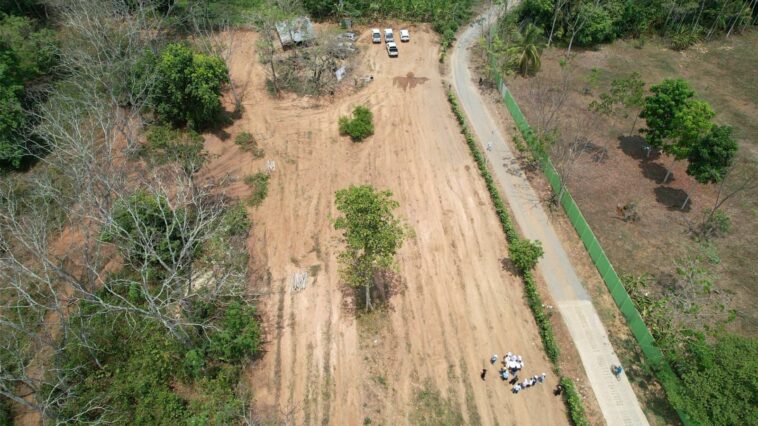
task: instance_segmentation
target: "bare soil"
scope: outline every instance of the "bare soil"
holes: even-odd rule
[[[256,59],[254,33],[239,33],[230,66],[232,77],[243,94],[244,113],[233,125],[206,138],[211,159],[204,173],[214,177],[228,176],[236,180],[230,185],[232,195],[247,196],[243,176],[264,170],[266,160],[276,161],[266,201],[250,211],[253,222],[250,244],[251,260],[257,271],[250,288],[262,294],[260,307],[265,319],[265,354],[252,368],[248,377],[255,396],[255,408],[262,418],[306,424],[402,424],[423,422],[425,412],[441,413],[441,418],[473,424],[568,424],[564,404],[551,393],[557,382],[544,355],[536,325],[524,301],[521,281],[500,266],[507,252],[505,240],[483,184],[447,104],[438,58],[438,39],[427,26],[410,26],[412,42],[399,45],[400,58],[388,59],[384,45],[372,45],[365,29],[358,43],[361,50],[360,64],[342,90],[327,98],[300,98],[289,95],[273,100],[265,91],[265,71]],[[404,287],[384,310],[361,316],[346,304],[336,257],[342,245],[333,227],[335,191],[353,184],[369,184],[392,191],[401,206],[396,213],[415,231],[398,255],[398,272]],[[487,361],[491,353],[520,353],[526,361],[524,376],[548,372],[547,383],[513,396]],[[337,119],[361,103],[373,110],[376,134],[361,144],[338,135]],[[257,160],[234,145],[233,137],[244,130],[252,133],[266,156]],[[304,291],[292,291],[292,275],[306,270],[311,275]],[[352,77],[373,75],[374,80],[361,90],[352,89]],[[488,367],[488,378],[483,382],[478,374]]]

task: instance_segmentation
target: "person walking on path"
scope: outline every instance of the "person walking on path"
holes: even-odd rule
[[[481,373],[480,376],[482,381],[485,381],[486,379],[487,369],[485,368],[483,368]]]

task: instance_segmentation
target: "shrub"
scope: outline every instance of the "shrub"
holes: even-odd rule
[[[345,116],[339,118],[339,129],[341,134],[345,135],[349,135],[354,142],[359,142],[374,134],[373,116],[372,112],[365,106],[358,106],[353,110],[352,118]]]
[[[252,189],[252,193],[247,202],[252,206],[257,206],[261,204],[268,194],[268,184],[270,176],[266,173],[260,172],[253,175],[250,175],[245,178],[245,183]]]
[[[193,349],[186,352],[182,363],[182,367],[184,372],[185,377],[192,379],[198,378],[202,373],[205,364],[205,360],[203,354],[198,349]]]
[[[520,240],[511,221],[506,208],[491,174],[487,166],[486,160],[471,132],[466,125],[465,117],[453,92],[448,92],[448,98],[453,112],[461,127],[461,132],[464,136],[473,158],[484,180],[491,199],[507,240],[511,244],[517,244]],[[556,365],[560,354],[559,349],[555,340],[551,322],[548,315],[546,314],[533,277],[527,270],[523,275],[527,300],[539,329],[546,353],[553,364]]]
[[[13,423],[13,418],[11,413],[9,404],[4,397],[0,397],[0,426],[11,426]]]
[[[685,50],[700,41],[700,36],[697,32],[688,30],[684,30],[675,33],[671,36],[670,41],[670,45],[673,50],[681,51]]]
[[[509,252],[511,260],[516,268],[520,271],[523,272],[531,271],[536,265],[538,261],[544,252],[539,241],[531,241],[526,239],[522,239],[512,243],[509,247]]]
[[[253,356],[259,351],[261,342],[261,332],[255,316],[255,309],[251,306],[244,306],[238,301],[234,301],[226,308],[225,317],[220,330],[211,336],[209,354],[215,358],[226,362],[237,363],[246,357]]]
[[[148,161],[157,164],[165,164],[174,161],[178,162],[187,173],[193,173],[198,171],[202,166],[206,157],[206,153],[204,150],[204,140],[201,135],[192,130],[188,130],[174,129],[167,125],[156,125],[149,128],[146,135],[146,142],[141,151],[142,156]]]
[[[260,148],[258,146],[257,142],[254,137],[250,133],[245,131],[239,134],[235,138],[235,142],[242,150],[247,152],[251,152],[255,158],[262,158],[264,155],[264,151]]]
[[[585,414],[581,397],[578,393],[572,380],[566,377],[561,377],[560,384],[564,391],[564,398],[569,412],[569,416],[573,425],[576,426],[589,426],[589,422]]]

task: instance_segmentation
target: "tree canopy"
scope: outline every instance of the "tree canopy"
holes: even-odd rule
[[[156,82],[152,92],[151,101],[158,116],[162,119],[178,126],[186,124],[193,128],[201,128],[211,125],[218,116],[222,109],[220,99],[221,91],[224,85],[228,80],[228,70],[224,61],[220,58],[193,52],[190,48],[182,44],[169,44],[161,53],[157,60],[156,67]]]
[[[508,48],[507,52],[512,63],[512,67],[520,74],[524,76],[536,74],[541,69],[541,56],[544,45],[541,29],[535,25],[529,24],[523,29],[515,34],[512,46]]]
[[[709,132],[698,141],[698,142],[691,150],[688,157],[689,163],[686,171],[688,175],[692,176],[699,182],[703,184],[716,183],[721,182],[725,177],[727,172],[732,165],[738,148],[737,142],[732,136],[732,128],[729,126],[720,126],[716,125],[711,128]]]
[[[657,149],[665,150],[666,142],[675,134],[674,119],[686,106],[688,100],[694,96],[694,92],[686,81],[682,79],[666,79],[661,83],[650,88],[652,95],[646,97],[640,117],[646,119],[647,127],[642,132],[648,144]]]
[[[650,33],[663,35],[671,39],[672,46],[686,47],[703,38],[709,38],[717,34],[730,34],[755,25],[755,9],[753,0],[682,0],[671,2],[650,0],[523,0],[517,8],[518,21],[522,24],[533,23],[542,29],[549,39],[567,43],[573,39],[576,44],[588,46],[611,41],[618,37],[632,36],[637,37]]]
[[[714,342],[708,342],[702,337],[688,341],[683,351],[683,355],[673,363],[675,370],[682,380],[682,397],[685,411],[699,424],[723,425],[754,424],[758,418],[758,377],[755,373],[758,369],[758,340],[733,334],[725,334],[716,338]]]
[[[24,110],[32,105],[27,95],[27,86],[31,86],[35,81],[51,71],[57,60],[57,47],[52,30],[38,29],[34,20],[27,17],[0,14],[0,164],[18,167],[28,152],[29,128],[30,124]]]
[[[334,221],[335,229],[343,231],[346,248],[339,256],[343,266],[343,279],[352,287],[363,287],[365,291],[365,309],[372,309],[371,290],[376,279],[375,273],[394,267],[394,255],[401,245],[406,234],[405,226],[392,213],[399,205],[392,197],[391,191],[377,191],[372,186],[353,186],[336,192],[336,207],[343,214]]]
[[[524,272],[532,270],[544,253],[542,246],[540,241],[533,241],[526,239],[521,239],[514,242],[509,246],[509,252],[510,258],[514,265],[519,271]]]

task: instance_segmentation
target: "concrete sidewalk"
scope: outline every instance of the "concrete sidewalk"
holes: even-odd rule
[[[487,108],[469,71],[469,49],[480,37],[481,25],[473,24],[459,37],[450,60],[452,67],[452,81],[462,106],[497,179],[517,223],[526,238],[542,241],[545,254],[536,269],[544,278],[575,344],[607,425],[648,425],[647,420],[625,375],[619,381],[611,374],[611,365],[620,363],[610,343],[605,329],[587,293],[572,266],[568,256],[550,222],[537,195],[529,183],[506,142],[506,136],[500,131],[493,116]],[[496,6],[482,16],[486,23],[496,17]],[[491,149],[483,149],[491,142]]]

